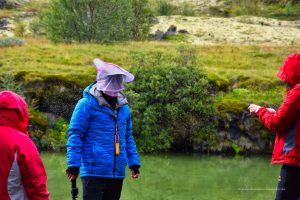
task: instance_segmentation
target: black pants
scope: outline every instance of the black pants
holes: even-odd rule
[[[82,179],[83,193],[83,200],[119,200],[121,195],[122,187],[123,183],[123,179],[111,179],[107,178],[89,177],[83,177]]]
[[[284,164],[281,169],[278,185],[277,190],[276,199],[274,200],[300,200],[300,167],[297,166]]]

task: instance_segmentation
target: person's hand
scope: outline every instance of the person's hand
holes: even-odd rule
[[[131,177],[134,179],[138,179],[140,175],[139,167],[137,166],[132,166],[130,167],[131,171]]]
[[[75,180],[78,176],[79,174],[79,167],[68,167],[66,171],[66,176],[68,177],[69,181]]]
[[[250,114],[256,114],[261,107],[262,106],[259,106],[255,104],[251,104],[248,108],[250,112]]]
[[[277,112],[276,111],[275,109],[271,108],[267,108],[267,110],[273,113]]]
[[[138,179],[140,175],[140,174],[136,172],[133,170],[130,171],[132,172],[131,177],[134,179]]]

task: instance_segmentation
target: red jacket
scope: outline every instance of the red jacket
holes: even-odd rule
[[[257,114],[260,120],[265,126],[273,131],[276,131],[276,136],[272,158],[272,163],[275,164],[279,163],[284,164],[290,164],[300,166],[300,54],[292,54],[287,58],[282,66],[279,71],[278,76],[280,79],[292,85],[292,88],[288,92],[286,97],[283,103],[277,111],[275,112],[270,111],[264,107],[260,108]]]
[[[15,93],[7,91],[0,92],[0,158],[1,162],[0,167],[0,200],[49,200],[49,193],[46,188],[46,180],[47,178],[45,170],[35,145],[29,137],[27,130],[29,118],[27,105],[23,99]]]

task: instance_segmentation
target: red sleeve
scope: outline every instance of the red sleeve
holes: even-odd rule
[[[44,166],[37,150],[35,146],[32,141],[28,138],[30,141],[29,140],[27,144],[24,144],[23,148],[20,148],[20,152],[18,154],[18,163],[20,167],[21,177],[22,175],[22,181],[27,195],[30,200],[49,200],[49,192],[47,191],[46,184],[47,177]]]
[[[283,103],[280,107],[276,112],[272,112],[263,107],[260,108],[257,114],[260,120],[265,126],[273,131],[283,131],[287,130],[290,126],[296,119],[296,118],[299,113],[298,105],[300,102],[300,94],[299,90],[293,90],[289,91]]]

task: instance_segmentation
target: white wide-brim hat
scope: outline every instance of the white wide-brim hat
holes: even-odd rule
[[[96,66],[97,72],[97,77],[96,79],[97,81],[104,80],[111,76],[116,75],[122,75],[124,83],[125,82],[132,82],[134,79],[134,75],[130,73],[124,69],[119,66],[112,63],[107,63],[97,58],[93,60],[94,65]]]

